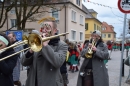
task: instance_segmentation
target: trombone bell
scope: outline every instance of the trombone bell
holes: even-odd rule
[[[25,35],[23,35],[22,38],[22,40],[28,40],[28,37]]]
[[[31,49],[36,52],[40,51],[42,48],[42,38],[37,34],[33,33],[29,35],[28,39],[28,43]]]

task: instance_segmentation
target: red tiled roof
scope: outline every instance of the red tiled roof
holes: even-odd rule
[[[102,28],[106,28],[106,30],[103,30],[100,32],[105,33],[110,33],[108,32],[113,33],[114,33],[116,32],[112,29],[115,28],[111,25],[109,25],[105,22],[102,22]]]
[[[113,28],[115,28],[111,25],[108,25]]]

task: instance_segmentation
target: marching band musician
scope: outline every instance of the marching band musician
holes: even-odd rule
[[[101,32],[97,30],[95,30],[91,35],[91,39],[89,44],[85,46],[81,53],[81,56],[85,58],[83,63],[80,69],[80,70],[77,82],[77,86],[109,86],[109,81],[108,72],[105,66],[104,61],[106,59],[108,59],[109,54],[108,52],[107,45],[103,43],[103,42],[101,38]],[[93,52],[92,57],[93,58],[88,58],[87,59],[86,54],[88,51],[88,47],[90,50],[91,48]],[[93,40],[95,41],[95,45],[92,45],[91,41]]]
[[[23,66],[30,66],[30,70],[26,81],[26,86],[63,86],[63,80],[60,72],[60,68],[64,62],[65,60],[68,48],[66,43],[62,41],[61,41],[59,37],[43,42],[42,46],[43,44],[42,50],[38,52],[34,52],[34,51],[30,49],[25,55],[26,56],[22,58],[22,62]],[[47,37],[56,35],[57,31],[57,25],[54,18],[53,17],[49,17],[41,20],[38,22],[42,25],[41,26],[42,37]]]
[[[5,60],[1,61],[0,62],[0,86],[14,86],[12,72],[13,74],[13,70],[15,66],[17,61],[17,57],[19,56],[15,55]],[[8,38],[5,34],[0,34],[0,46],[1,44],[0,48],[0,59],[1,59],[14,53],[15,53],[13,49],[11,48],[7,50],[3,51],[1,51],[1,49],[8,47],[10,44],[10,42]]]

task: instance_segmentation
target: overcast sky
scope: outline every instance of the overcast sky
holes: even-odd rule
[[[89,1],[101,4],[112,7],[114,8],[111,9],[107,7],[102,6],[88,2],[88,0],[83,0],[83,4],[89,9],[93,9],[98,13],[97,17],[101,22],[105,21],[106,22],[110,25],[113,25],[114,26],[114,30],[117,34],[117,37],[119,37],[121,33],[122,31],[123,33],[123,28],[124,14],[121,12],[120,11],[118,8],[118,4],[117,6],[118,0],[89,0]],[[128,13],[127,18],[130,18],[130,16]]]

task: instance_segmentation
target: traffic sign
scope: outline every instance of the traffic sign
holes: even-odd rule
[[[130,13],[130,0],[118,0],[118,7],[121,12],[126,13]]]
[[[6,35],[10,34],[9,33],[9,32],[13,32],[16,36],[17,41],[18,40],[22,40],[23,32],[22,30],[8,30],[7,32],[6,30]]]

